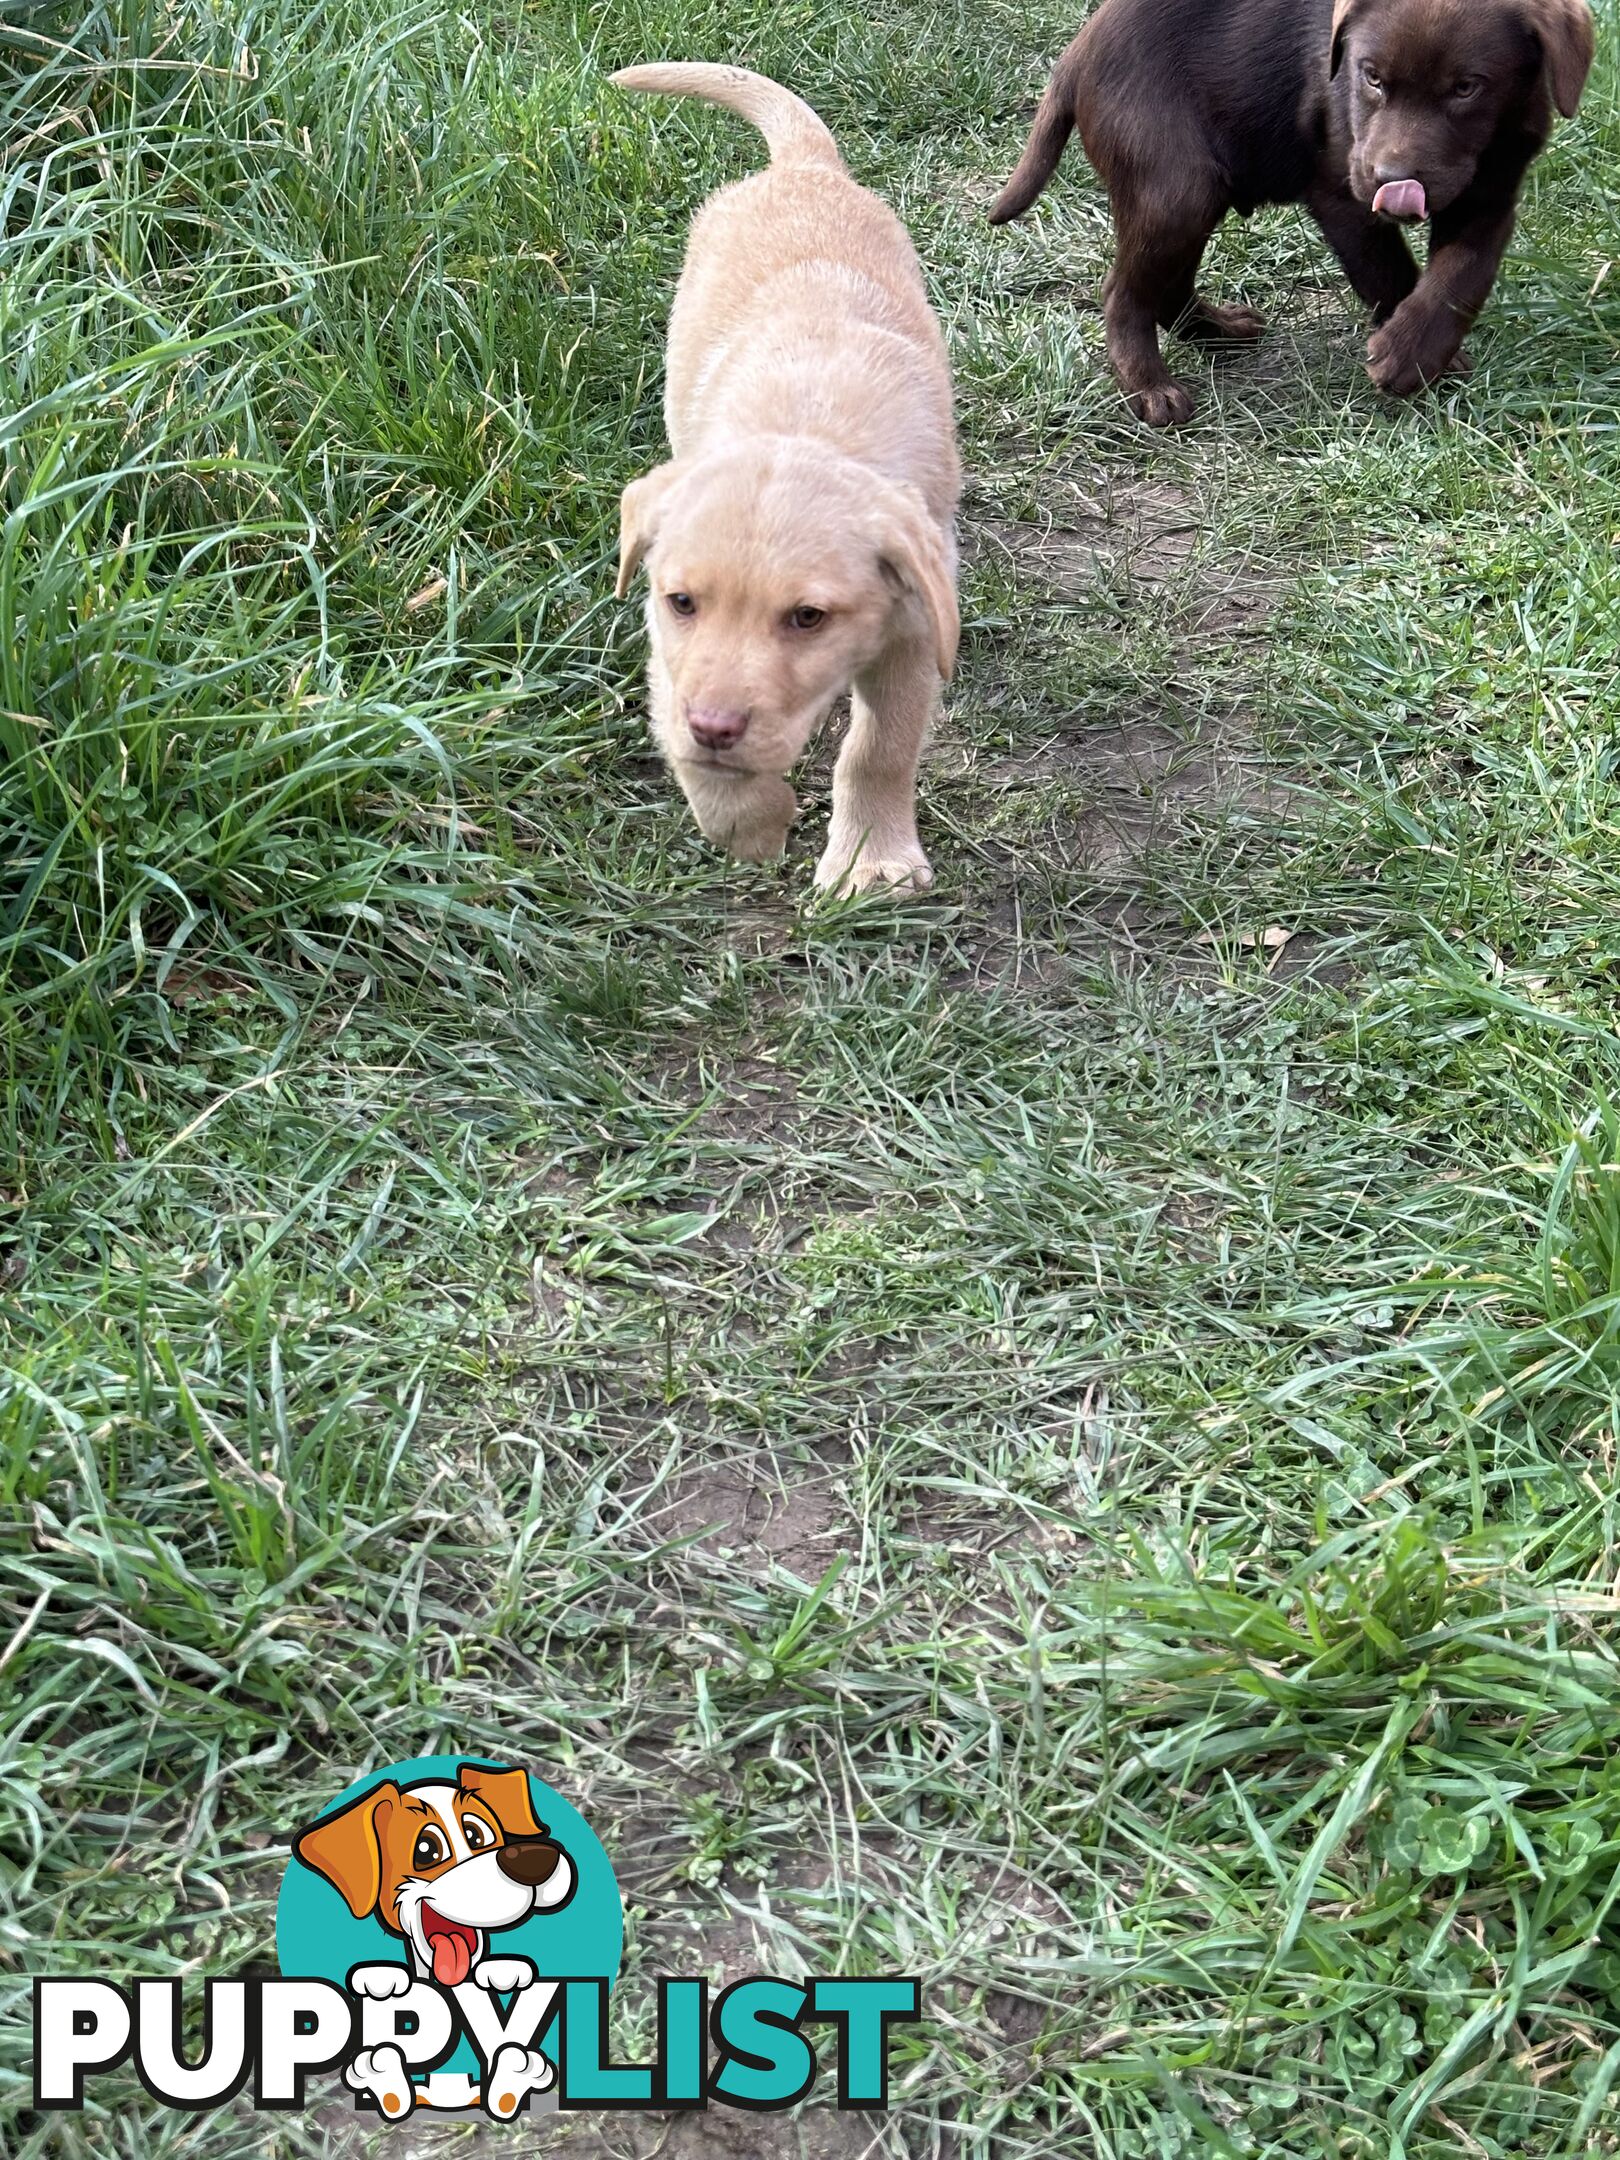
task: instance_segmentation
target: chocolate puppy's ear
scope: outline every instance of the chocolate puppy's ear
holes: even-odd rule
[[[1595,55],[1595,29],[1591,11],[1585,0],[1528,0],[1527,17],[1542,45],[1548,84],[1559,114],[1567,118],[1576,114]]]
[[[1345,34],[1350,20],[1362,0],[1336,0],[1331,22],[1330,77],[1336,76],[1342,63]]]

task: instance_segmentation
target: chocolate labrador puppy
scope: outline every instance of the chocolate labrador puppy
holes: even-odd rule
[[[1205,246],[1226,211],[1305,202],[1374,319],[1367,370],[1378,389],[1402,397],[1467,364],[1461,344],[1489,294],[1512,231],[1521,180],[1550,135],[1553,111],[1575,113],[1594,54],[1594,25],[1586,0],[1105,0],[1057,63],[1022,160],[989,214],[996,225],[1023,213],[1050,179],[1073,127],[1109,192],[1119,244],[1103,300],[1110,361],[1135,411],[1153,426],[1175,425],[1191,416],[1192,396],[1167,370],[1158,345],[1161,327],[1200,342],[1254,339],[1264,327],[1255,312],[1204,300],[1194,283]],[[1420,276],[1399,228],[1429,221],[1429,264]]]

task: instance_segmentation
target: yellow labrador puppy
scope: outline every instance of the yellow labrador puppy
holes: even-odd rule
[[[644,559],[649,570],[650,702],[653,729],[703,832],[750,861],[779,856],[798,804],[785,777],[836,700],[852,691],[852,725],[835,769],[832,823],[815,879],[820,887],[927,886],[932,876],[915,824],[915,774],[922,741],[958,644],[954,515],[960,484],[947,357],[908,234],[888,207],[852,180],[826,127],[802,100],[765,78],[731,66],[674,63],[626,68],[611,79],[630,89],[693,95],[741,113],[765,134],[771,166],[715,195],[695,219],[671,320],[665,405],[672,459],[627,487],[621,503],[620,597]]]

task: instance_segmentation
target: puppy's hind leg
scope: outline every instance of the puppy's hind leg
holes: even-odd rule
[[[1195,288],[1197,271],[1209,234],[1201,244],[1198,258],[1180,279],[1166,286],[1161,295],[1157,316],[1161,328],[1198,347],[1252,342],[1264,334],[1265,320],[1256,310],[1240,304],[1225,304],[1211,301]]]
[[[345,2082],[358,2094],[365,2096],[385,2119],[398,2121],[412,2112],[416,2097],[401,2050],[392,2044],[364,2050],[356,2054],[343,2073]]]
[[[1162,325],[1200,348],[1253,342],[1264,334],[1265,318],[1255,309],[1239,303],[1215,303],[1195,290],[1190,300],[1173,320]]]
[[[1151,426],[1175,426],[1190,418],[1195,405],[1190,391],[1172,376],[1160,351],[1159,330],[1185,320],[1195,305],[1196,272],[1219,213],[1186,203],[1171,207],[1120,194],[1114,203],[1118,248],[1104,291],[1104,314],[1109,355],[1114,371],[1135,413]]]

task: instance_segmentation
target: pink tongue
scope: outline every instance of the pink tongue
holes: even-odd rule
[[[1375,213],[1382,213],[1398,219],[1422,219],[1426,217],[1426,193],[1422,184],[1414,180],[1403,180],[1382,185],[1373,198],[1372,208]]]
[[[466,1980],[470,1967],[470,1953],[465,1937],[460,1934],[438,1933],[432,1937],[433,1976],[438,1984],[448,1987],[457,1986]]]

